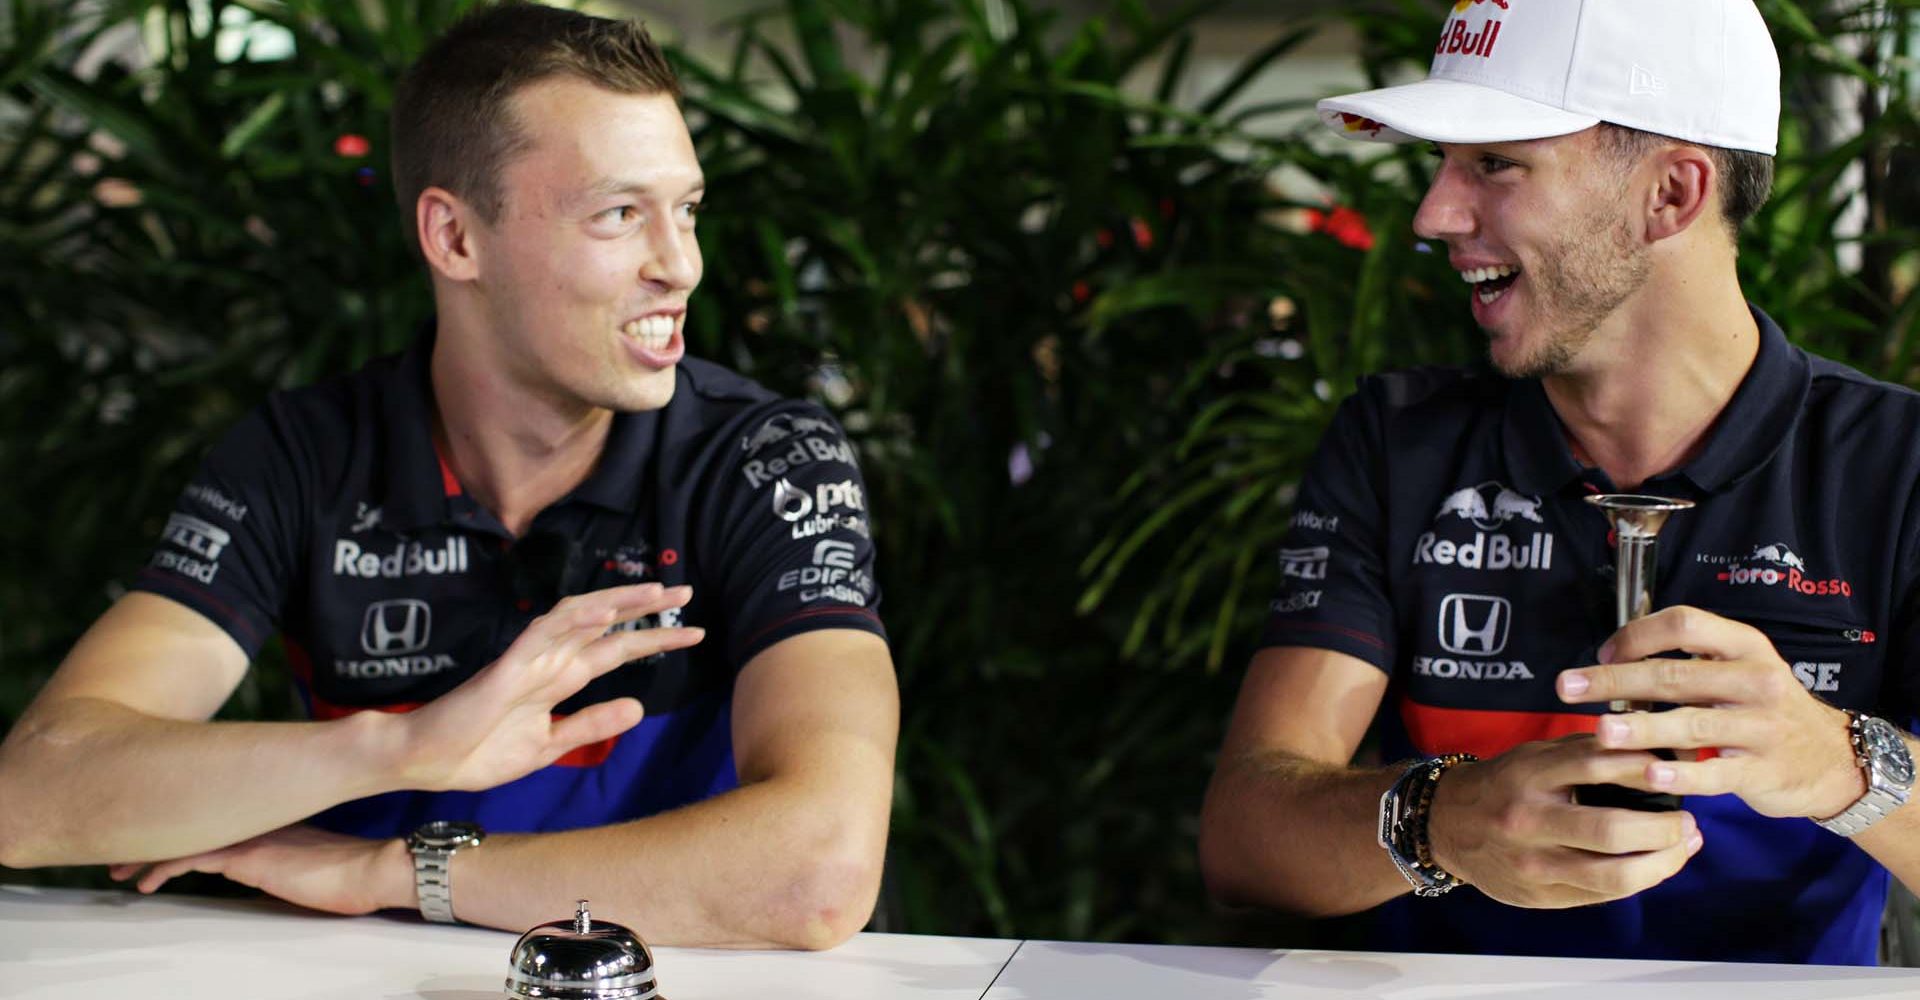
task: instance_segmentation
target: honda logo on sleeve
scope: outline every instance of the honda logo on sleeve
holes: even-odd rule
[[[372,656],[397,656],[419,652],[429,644],[431,613],[428,603],[415,599],[396,599],[370,604],[366,611],[361,639],[363,651]]]
[[[1464,594],[1451,594],[1442,600],[1438,622],[1440,645],[1449,653],[1470,656],[1492,656],[1500,654],[1506,646],[1511,615],[1511,604],[1506,598]]]

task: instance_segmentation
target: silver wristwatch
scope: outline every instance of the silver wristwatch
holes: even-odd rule
[[[1852,837],[1867,829],[1907,802],[1915,777],[1915,768],[1911,753],[1899,730],[1884,720],[1848,710],[1853,751],[1858,765],[1863,769],[1867,780],[1867,791],[1847,809],[1832,818],[1815,821],[1822,827],[1838,835]]]
[[[450,867],[452,855],[463,848],[479,846],[485,835],[479,824],[463,821],[434,821],[421,826],[408,837],[407,845],[414,859],[416,894],[421,914],[427,920],[440,923],[456,923],[452,906]]]

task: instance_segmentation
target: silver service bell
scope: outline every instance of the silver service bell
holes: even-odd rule
[[[658,993],[651,951],[630,929],[616,923],[592,921],[587,900],[579,900],[575,918],[545,923],[521,935],[513,950],[504,994],[513,1000],[663,1000]]]

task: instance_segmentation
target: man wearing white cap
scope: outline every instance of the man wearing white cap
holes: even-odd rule
[[[1920,422],[1920,397],[1799,351],[1740,291],[1735,265],[1737,228],[1767,197],[1779,114],[1779,61],[1753,0],[1459,0],[1443,27],[1427,81],[1322,101],[1324,120],[1356,139],[1434,142],[1441,162],[1413,228],[1441,243],[1466,281],[1498,375],[1428,370],[1369,377],[1336,417],[1301,487],[1262,650],[1250,664],[1202,815],[1201,862],[1211,890],[1223,898],[1326,916],[1380,906],[1378,946],[1414,950],[1872,964],[1890,871],[1911,885],[1920,874],[1920,817],[1904,806],[1914,778],[1910,728],[1920,709],[1920,457],[1903,445]],[[1612,541],[1604,514],[1583,499],[1597,493],[1640,493],[1692,501],[1659,536],[1659,599],[1670,607],[1616,631]],[[1670,811],[1598,805],[1588,785],[1680,796]],[[1352,763],[1373,725],[1389,767]],[[1674,705],[1668,712],[1607,712],[1614,699]]]

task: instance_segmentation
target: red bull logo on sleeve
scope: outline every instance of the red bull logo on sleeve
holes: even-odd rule
[[[1445,24],[1435,51],[1436,55],[1458,55],[1488,58],[1492,56],[1503,21],[1491,15],[1481,23],[1478,31],[1470,30],[1464,15],[1474,8],[1489,3],[1503,12],[1509,9],[1510,0],[1458,0],[1454,7],[1454,11]]]

